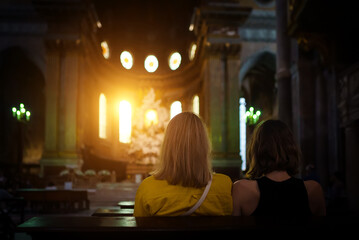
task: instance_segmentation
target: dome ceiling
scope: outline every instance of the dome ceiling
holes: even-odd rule
[[[107,42],[110,50],[110,56],[108,60],[111,64],[119,68],[127,71],[131,71],[136,74],[162,75],[166,75],[172,72],[180,71],[190,62],[188,54],[191,44],[195,39],[194,33],[189,31],[192,15],[195,7],[199,4],[199,0],[183,0],[179,1],[157,0],[135,0],[125,1],[103,0],[95,0],[95,7],[102,26],[99,30],[99,39]],[[145,58],[149,55],[155,55],[159,63],[158,69],[153,73],[149,73],[145,70],[144,65]],[[172,52],[179,52],[182,57],[181,64],[178,69],[172,71],[167,62]],[[121,64],[120,56],[123,51],[129,51],[133,57],[133,67],[127,70]]]

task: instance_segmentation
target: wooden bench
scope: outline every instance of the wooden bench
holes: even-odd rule
[[[57,212],[72,212],[78,210],[89,209],[89,203],[87,190],[59,190],[37,189],[18,189],[16,192],[17,196],[23,197],[30,205],[32,210],[40,210],[44,212],[50,212],[48,211]]]
[[[133,209],[134,207],[135,202],[133,201],[120,201],[117,203],[117,207],[118,206],[124,209]]]
[[[110,208],[98,208],[92,215],[92,216],[101,217],[114,217],[129,216],[133,216],[134,210],[133,208],[124,208],[116,207],[118,208],[112,207]]]
[[[33,240],[46,239],[56,240],[101,239],[171,239],[181,239],[204,239],[204,237],[210,237],[221,236],[221,239],[236,237],[251,236],[252,238],[256,236],[276,236],[297,237],[301,235],[307,237],[314,233],[318,233],[323,236],[329,233],[349,233],[356,230],[358,222],[358,217],[315,217],[307,219],[293,219],[289,221],[288,218],[265,218],[224,216],[218,217],[203,216],[199,217],[116,217],[66,216],[43,216],[32,218],[17,227],[16,232],[24,232],[30,235]],[[284,232],[290,233],[290,235],[284,235]]]

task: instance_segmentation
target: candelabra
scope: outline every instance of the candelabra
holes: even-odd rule
[[[30,121],[31,112],[27,110],[26,109],[23,103],[19,103],[19,109],[15,108],[17,107],[12,107],[12,114],[17,123],[18,129],[18,147],[17,162],[19,169],[19,171],[21,171],[21,167],[23,160],[24,137],[24,128],[26,124],[26,123]]]
[[[30,120],[31,112],[25,109],[25,107],[23,103],[20,103],[20,108],[18,109],[15,107],[12,108],[13,117],[17,119],[17,121],[25,122],[29,122]]]
[[[249,111],[247,111],[245,115],[246,117],[246,123],[250,124],[248,125],[253,125],[257,123],[261,114],[261,113],[258,109],[254,114],[254,109],[255,108],[251,107],[250,106]]]

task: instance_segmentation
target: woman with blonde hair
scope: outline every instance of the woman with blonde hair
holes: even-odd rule
[[[245,179],[241,179],[233,184],[233,215],[248,216],[276,216],[299,217],[315,215],[326,215],[324,193],[319,183],[312,180],[304,181],[294,176],[298,173],[300,165],[300,151],[295,142],[292,133],[285,123],[279,120],[267,120],[259,124],[255,130],[250,141],[247,155],[250,162],[250,167],[247,173],[249,180]]]
[[[200,118],[196,115],[190,112],[183,112],[173,117],[167,126],[160,154],[160,163],[158,169],[141,183],[136,194],[134,212],[134,216],[156,216],[211,215],[231,215],[233,210],[232,205],[232,198],[231,194],[232,182],[228,176],[221,174],[216,174],[212,172],[210,155],[211,149],[206,127]]]

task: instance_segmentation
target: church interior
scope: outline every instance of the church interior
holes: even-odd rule
[[[249,166],[246,156],[246,147],[256,125],[265,119],[280,119],[289,126],[302,152],[302,164],[298,178],[317,180],[324,189],[328,215],[339,216],[358,215],[359,208],[359,61],[357,9],[352,2],[283,0],[179,0],[175,1],[155,0],[116,1],[112,0],[4,0],[0,4],[0,188],[13,195],[28,198],[27,189],[82,189],[101,192],[100,186],[117,186],[119,192],[130,192],[114,200],[133,201],[137,185],[155,169],[165,130],[170,119],[178,113],[188,111],[196,113],[206,124],[212,147],[212,165],[215,172],[227,174],[234,181],[244,178]],[[56,212],[53,206],[39,210]],[[35,211],[27,204],[24,213]]]

